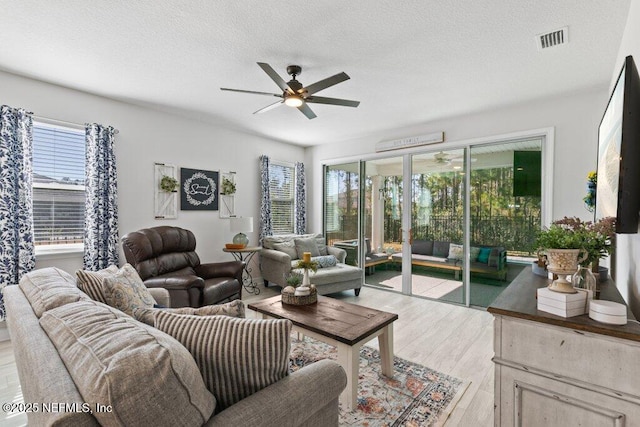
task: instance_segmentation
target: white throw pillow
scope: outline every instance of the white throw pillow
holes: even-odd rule
[[[449,249],[449,253],[447,257],[448,259],[453,260],[462,260],[463,258],[463,245],[460,245],[451,243]]]

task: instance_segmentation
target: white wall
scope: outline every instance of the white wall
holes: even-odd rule
[[[616,263],[615,274],[616,284],[636,317],[640,319],[640,271],[637,266],[637,262],[640,258],[640,234],[619,234],[617,238],[615,255]],[[612,72],[610,89],[612,90],[625,57],[629,55],[633,55],[636,66],[640,66],[640,0],[632,0],[625,29],[618,54],[616,65]]]
[[[478,138],[551,127],[555,127],[555,149],[553,179],[554,185],[552,218],[557,219],[565,216],[576,216],[586,219],[593,217],[584,207],[582,199],[586,192],[586,177],[589,171],[595,170],[597,159],[597,128],[608,98],[606,86],[586,91],[490,111],[442,120],[398,131],[346,143],[323,145],[312,148],[307,155],[309,182],[313,182],[314,193],[309,201],[310,213],[309,224],[312,231],[322,231],[322,165],[326,160],[375,153],[375,142],[441,131],[445,132],[445,143],[426,148],[439,150],[458,142]],[[389,156],[401,155],[404,150],[388,151]]]
[[[221,251],[225,242],[230,242],[233,236],[229,229],[229,219],[220,219],[218,211],[179,211],[177,220],[154,220],[154,161],[163,162],[189,168],[237,172],[236,215],[254,217],[254,232],[248,234],[251,244],[257,244],[260,196],[259,155],[266,154],[275,160],[304,161],[304,148],[258,137],[206,123],[81,92],[10,74],[0,72],[0,103],[27,109],[36,115],[75,123],[96,122],[113,126],[120,131],[116,138],[116,151],[118,174],[119,231],[121,235],[141,228],[162,225],[175,225],[192,230],[196,236],[198,253],[203,262],[231,260],[231,255]],[[38,257],[36,267],[57,266],[72,273],[82,265],[81,253],[69,256]],[[251,120],[251,114],[245,118]]]

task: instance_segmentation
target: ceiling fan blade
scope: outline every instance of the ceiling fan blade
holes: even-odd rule
[[[260,109],[254,112],[253,114],[256,114],[263,113],[270,110],[275,108],[283,104],[285,100],[281,100]]]
[[[266,74],[268,74],[271,79],[285,92],[292,93],[296,93],[288,85],[278,74],[269,64],[265,63],[258,62],[257,64],[261,67]]]
[[[324,104],[344,106],[353,107],[358,107],[360,102],[358,101],[334,98],[324,97],[310,96],[306,98],[306,102]]]
[[[350,77],[345,73],[343,72],[327,78],[319,81],[310,85],[305,88],[308,94],[310,95],[314,93],[318,92],[329,87],[350,79]]]
[[[269,96],[282,97],[282,95],[264,92],[256,91],[243,90],[226,88],[219,88],[223,91],[228,91],[244,93],[251,94],[265,95]]]
[[[308,119],[312,119],[317,117],[316,115],[306,103],[303,103],[301,106],[297,107]]]

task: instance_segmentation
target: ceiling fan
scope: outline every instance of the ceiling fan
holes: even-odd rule
[[[433,155],[433,165],[451,165],[455,163],[460,164],[464,162],[464,155],[455,155],[441,151]],[[477,160],[475,157],[471,157],[471,162],[475,162]]]
[[[315,93],[347,80],[351,78],[347,74],[343,72],[319,81],[310,85],[305,87],[295,77],[300,75],[302,70],[300,66],[290,64],[287,68],[287,73],[293,77],[289,82],[285,82],[269,64],[258,62],[258,64],[265,72],[278,86],[283,92],[282,94],[226,88],[220,90],[262,95],[273,96],[281,99],[278,101],[254,112],[254,114],[266,112],[283,104],[296,108],[300,111],[309,119],[317,117],[316,115],[307,104],[312,103],[354,107],[359,106],[359,101],[349,100],[334,98],[314,96]]]
[[[438,164],[450,164],[454,161],[463,161],[463,156],[455,156],[442,151],[437,153],[434,156],[434,162]]]

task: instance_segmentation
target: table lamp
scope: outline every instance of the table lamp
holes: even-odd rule
[[[230,230],[237,233],[233,238],[233,244],[241,244],[245,246],[249,243],[249,239],[247,237],[243,232],[253,232],[253,217],[231,217],[230,220]]]

